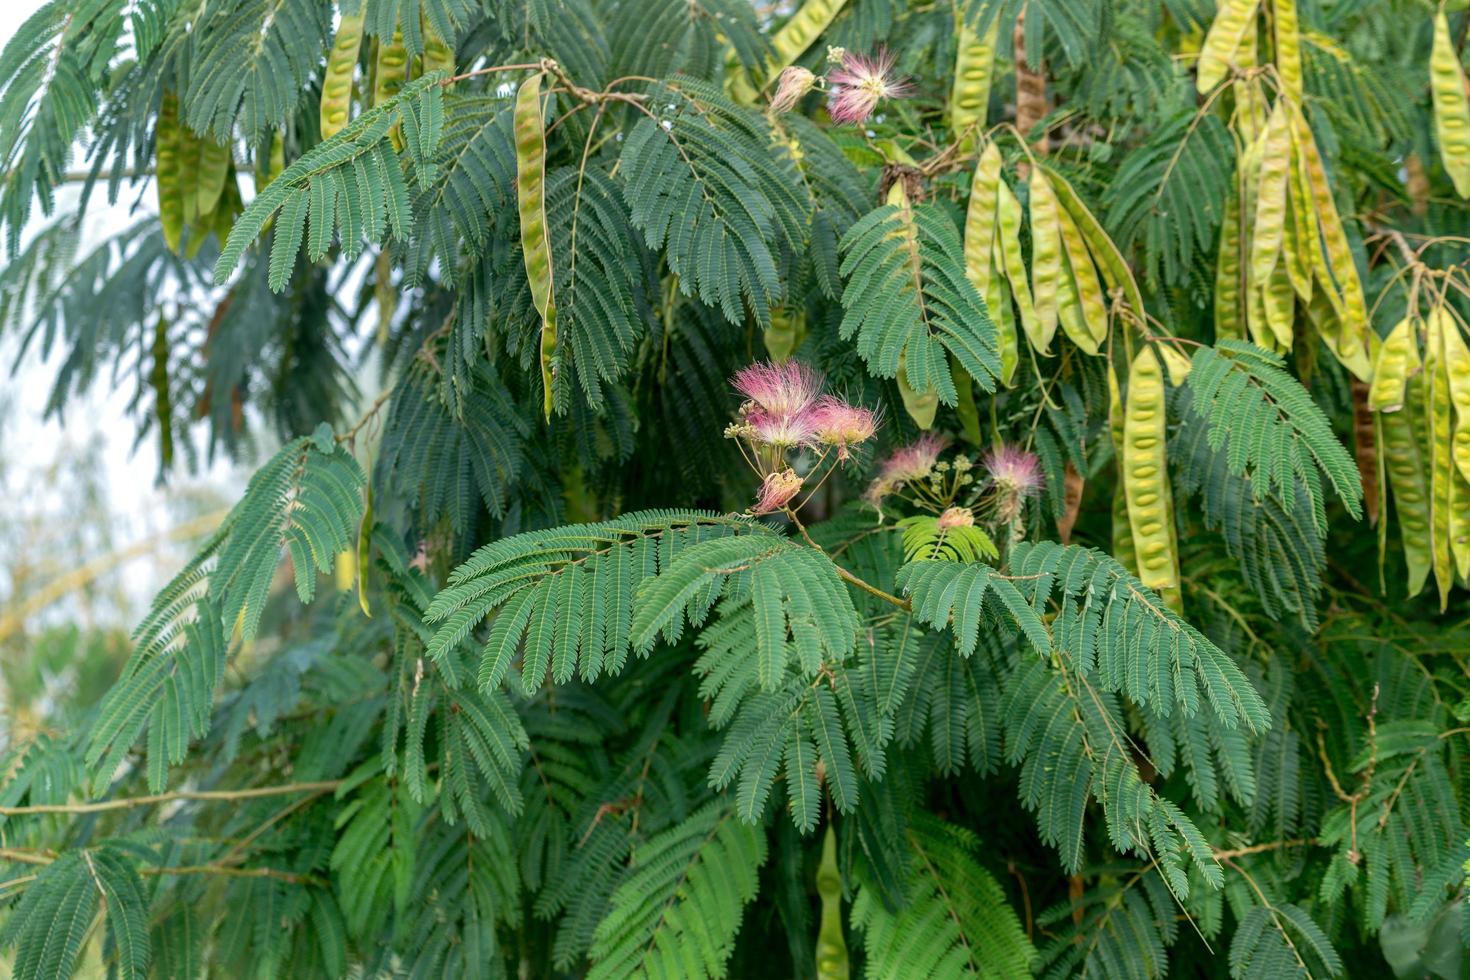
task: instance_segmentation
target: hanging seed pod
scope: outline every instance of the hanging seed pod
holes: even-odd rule
[[[1061,243],[1057,217],[1058,203],[1052,190],[1040,168],[1035,168],[1030,175],[1028,199],[1030,216],[1032,292],[1036,316],[1035,321],[1036,332],[1028,334],[1033,347],[1042,354],[1048,354],[1059,322],[1058,300],[1062,273]]]
[[[1231,62],[1255,22],[1258,0],[1223,0],[1202,45],[1197,66],[1197,88],[1201,93],[1212,89],[1226,76]]]
[[[320,131],[322,139],[329,139],[347,124],[350,113],[353,78],[357,65],[363,33],[364,13],[342,16],[328,56],[322,84],[322,93],[320,101]]]
[[[1451,38],[1445,12],[1442,8],[1436,15],[1432,50],[1430,60],[1431,86],[1437,138],[1445,168],[1461,197],[1470,197],[1470,87]]]
[[[1303,102],[1303,74],[1299,20],[1296,0],[1272,0],[1276,67],[1282,83],[1283,95],[1299,105]]]
[[[1023,330],[1034,345],[1042,333],[1033,303],[1020,241],[1021,213],[1020,203],[1002,179],[998,186],[999,195],[997,208],[999,233],[997,243],[1002,259],[1001,266],[1010,285]]]
[[[542,320],[540,359],[544,393],[543,415],[549,420],[553,409],[553,393],[557,362],[557,327],[553,283],[552,254],[545,212],[545,135],[540,88],[543,74],[537,72],[521,84],[516,100],[513,119],[517,166],[517,193],[523,256],[534,305]]]
[[[1178,589],[1180,582],[1171,488],[1167,471],[1165,393],[1164,374],[1152,346],[1145,345],[1136,355],[1130,369],[1124,416],[1122,471],[1131,533],[1139,564],[1139,577],[1143,584],[1162,593]]]
[[[1441,329],[1444,351],[1444,361],[1451,401],[1455,409],[1455,420],[1453,438],[1453,454],[1458,470],[1466,480],[1470,482],[1470,351],[1458,325],[1448,311],[1441,309],[1441,314],[1444,319]]]
[[[166,244],[171,251],[178,254],[185,222],[184,211],[184,197],[181,181],[183,126],[179,118],[179,105],[177,93],[170,89],[162,94],[155,132],[156,158],[155,169],[160,219]]]
[[[1452,409],[1444,353],[1444,328],[1449,318],[1442,305],[1431,311],[1426,321],[1427,330],[1425,368],[1422,376],[1424,430],[1429,483],[1431,560],[1440,598],[1441,612],[1447,608],[1449,591],[1453,587],[1454,573],[1451,534],[1454,478],[1458,475],[1452,456]]]
[[[963,153],[975,145],[986,122],[994,71],[996,42],[998,38],[999,18],[995,19],[983,36],[965,21],[962,11],[957,9],[956,16],[959,25],[955,72],[949,104],[949,118],[951,130]]]
[[[1217,339],[1243,339],[1245,328],[1241,317],[1242,299],[1242,271],[1241,252],[1243,240],[1240,217],[1240,199],[1237,191],[1232,188],[1227,199],[1222,225],[1216,267],[1214,302],[1215,335]]]

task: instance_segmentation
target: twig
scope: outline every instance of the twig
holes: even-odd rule
[[[28,806],[0,807],[0,816],[17,816],[37,814],[86,814],[130,809],[177,801],[228,801],[260,798],[301,792],[317,794],[334,791],[344,784],[345,779],[255,787],[238,790],[183,790],[165,793],[77,804],[41,804]]]

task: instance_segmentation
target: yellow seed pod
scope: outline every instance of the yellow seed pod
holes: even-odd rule
[[[367,594],[368,577],[371,566],[371,540],[374,523],[374,497],[372,484],[368,482],[364,494],[364,508],[358,531],[356,564],[357,568],[357,599],[364,615],[371,617],[371,611]]]
[[[1016,325],[1004,284],[997,231],[1002,162],[999,150],[993,143],[987,142],[980,155],[972,181],[964,230],[964,251],[967,276],[983,298],[995,325],[1002,368],[1001,381],[1008,386],[1012,381],[1017,364]]]
[[[1283,257],[1278,254],[1278,260],[1261,287],[1265,318],[1273,337],[1275,349],[1284,352],[1291,350],[1294,342],[1293,329],[1295,314],[1295,295]]]
[[[544,393],[544,414],[549,421],[553,408],[553,388],[557,365],[557,326],[551,248],[545,212],[545,136],[541,94],[542,73],[538,72],[523,82],[517,94],[513,118],[517,166],[517,194],[523,256],[534,305],[542,319],[540,361]]]
[[[1303,101],[1303,74],[1299,20],[1296,0],[1272,0],[1276,67],[1282,83],[1283,94],[1299,104]]]
[[[1107,367],[1109,395],[1109,432],[1118,461],[1120,477],[1115,483],[1112,501],[1112,540],[1111,549],[1113,556],[1131,572],[1138,574],[1137,555],[1132,536],[1123,479],[1124,469],[1123,457],[1125,419],[1117,372],[1110,362]]]
[[[327,139],[339,132],[347,123],[350,114],[353,77],[357,66],[364,25],[364,14],[342,15],[327,59],[320,102],[320,131],[322,139]]]
[[[949,118],[951,130],[962,151],[966,152],[975,145],[986,122],[995,62],[995,52],[999,27],[999,18],[995,19],[983,36],[964,21],[963,13],[957,10],[956,17],[959,24],[955,72],[949,104]]]
[[[1107,301],[1091,254],[1088,250],[1086,241],[1069,211],[1058,208],[1059,225],[1067,263],[1066,276],[1077,297],[1084,336],[1071,337],[1079,347],[1091,354],[1096,354],[1101,344],[1106,340],[1108,332],[1108,316]]]
[[[391,43],[377,42],[373,76],[373,106],[382,105],[398,93],[407,79],[409,58],[402,37],[401,30],[395,29]],[[395,125],[390,134],[395,150],[401,151],[403,147],[401,132],[401,126]]]
[[[443,71],[452,75],[455,69],[455,51],[437,31],[433,25],[432,20],[423,16],[421,20],[424,45],[422,61],[423,72],[427,74],[434,71]]]
[[[193,224],[198,214],[198,206],[199,196],[195,190],[193,181],[200,168],[200,158],[202,142],[192,129],[181,122],[180,127],[179,154],[179,186],[181,195],[183,218],[186,226]]]
[[[1146,345],[1136,354],[1130,369],[1124,416],[1122,471],[1131,533],[1139,564],[1139,577],[1143,584],[1158,591],[1178,589],[1180,583],[1171,489],[1167,472],[1165,394],[1164,376],[1160,362],[1152,347]]]
[[[1443,344],[1444,362],[1450,398],[1455,410],[1455,421],[1453,435],[1453,455],[1458,469],[1465,480],[1470,481],[1470,350],[1453,316],[1443,307],[1438,307],[1432,315],[1438,315],[1441,319],[1440,333]]]
[[[1470,197],[1470,87],[1451,38],[1445,12],[1442,8],[1436,16],[1433,45],[1430,61],[1431,85],[1437,138],[1445,168],[1461,197]]]
[[[1382,443],[1379,448],[1393,494],[1407,570],[1407,594],[1412,597],[1422,591],[1432,564],[1429,489],[1422,435],[1423,389],[1420,374],[1412,379],[1411,390],[1401,411],[1379,414]]]
[[[1192,361],[1181,352],[1176,346],[1166,343],[1156,344],[1156,351],[1160,357],[1169,378],[1170,384],[1176,387],[1183,385],[1189,376],[1192,366]]]
[[[928,430],[933,427],[939,404],[939,398],[937,390],[922,392],[914,390],[908,382],[906,374],[906,358],[904,353],[900,353],[896,382],[906,411],[920,430]]]
[[[1143,316],[1145,310],[1140,290],[1130,268],[1117,247],[1100,223],[1082,201],[1068,181],[1054,171],[1048,170],[1048,177],[1059,204],[1070,216],[1083,236],[1109,290],[1121,290],[1126,301],[1137,316]]]
[[[1374,411],[1395,412],[1402,408],[1406,401],[1408,380],[1421,367],[1418,349],[1418,326],[1414,318],[1406,317],[1391,330],[1378,349],[1368,396],[1368,407]]]
[[[771,40],[772,55],[768,62],[762,84],[772,79],[786,67],[794,63],[830,25],[845,4],[845,0],[808,0],[776,33]]]
[[[969,445],[978,446],[982,443],[982,435],[980,418],[974,395],[974,380],[957,359],[951,354],[950,359],[951,377],[957,393],[956,414],[961,424],[961,431]]]
[[[1021,211],[1020,203],[1002,179],[998,186],[998,200],[997,209],[999,234],[996,242],[1002,258],[1001,267],[1005,273],[1018,311],[1022,328],[1029,338],[1039,336],[1040,331],[1027,277],[1020,241]]]
[[[1254,26],[1258,0],[1221,0],[1218,11],[1202,45],[1197,66],[1197,87],[1200,92],[1206,92],[1214,88],[1225,76],[1232,60],[1245,39],[1248,31]]]
[[[231,163],[231,150],[229,146],[222,146],[207,137],[200,139],[199,165],[195,175],[196,213],[198,219],[203,221],[212,216],[223,192]]]
[[[1337,337],[1322,336],[1331,351],[1349,371],[1362,380],[1371,381],[1371,362],[1369,356],[1369,329],[1366,301],[1355,261],[1326,175],[1326,171],[1312,132],[1299,108],[1288,106],[1293,121],[1293,137],[1301,162],[1321,238],[1321,251],[1314,250],[1315,275],[1342,323],[1341,333]]]
[[[986,295],[991,271],[991,259],[996,227],[1002,159],[999,151],[993,142],[987,142],[980,155],[972,180],[964,230],[964,248],[967,277],[982,295]]]
[[[1318,224],[1303,157],[1293,137],[1291,182],[1289,186],[1290,207],[1296,231],[1294,244],[1299,248],[1298,268],[1293,281],[1303,302],[1310,303],[1316,294],[1315,279],[1318,269],[1326,266],[1322,254]],[[1324,282],[1322,290],[1334,290],[1335,286]],[[1296,281],[1304,276],[1304,284]]]
[[[1311,260],[1306,241],[1307,234],[1316,234],[1312,216],[1299,201],[1296,189],[1294,158],[1288,168],[1287,181],[1286,210],[1281,246],[1282,258],[1292,288],[1303,303],[1309,303],[1313,297]]]
[[[1242,317],[1242,250],[1243,240],[1240,217],[1240,200],[1237,190],[1231,189],[1222,221],[1219,249],[1217,255],[1214,300],[1215,335],[1217,339],[1243,339],[1245,329]]]
[[[1451,539],[1451,515],[1454,479],[1458,474],[1452,456],[1452,409],[1444,353],[1444,328],[1450,318],[1438,307],[1427,318],[1426,358],[1422,381],[1428,471],[1430,488],[1430,532],[1432,565],[1440,597],[1441,611],[1447,608],[1448,594],[1453,585],[1454,573]]]
[[[181,154],[184,128],[179,118],[179,105],[177,93],[170,89],[163,92],[155,132],[156,154],[155,166],[159,213],[164,236],[168,248],[176,254],[179,250],[184,224],[184,196],[181,184]]]
[[[995,324],[998,350],[1002,368],[1000,381],[1007,386],[1012,385],[1018,363],[1018,333],[1015,314],[1010,296],[1007,290],[999,239],[997,238],[993,245],[989,277],[984,295],[985,302]]]
[[[1288,184],[1291,160],[1291,134],[1284,101],[1278,99],[1259,142],[1253,230],[1251,245],[1251,280],[1262,285],[1270,278],[1281,253],[1288,201]]]
[[[1042,354],[1048,354],[1059,322],[1058,297],[1062,275],[1062,254],[1057,215],[1058,205],[1055,195],[1040,168],[1033,168],[1029,180],[1029,211],[1031,238],[1031,271],[1036,333],[1027,332],[1033,347]]]
[[[1451,477],[1449,508],[1449,526],[1450,548],[1454,561],[1456,572],[1462,582],[1470,582],[1470,482],[1456,469]]]

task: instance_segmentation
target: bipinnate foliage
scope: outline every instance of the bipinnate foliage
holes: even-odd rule
[[[50,372],[46,411],[63,423],[99,380],[114,385],[163,479],[226,460],[250,467],[238,500],[143,614],[100,702],[80,703],[95,664],[50,674],[34,704],[19,683],[72,607],[6,596],[6,734],[0,741],[0,954],[16,977],[1111,977],[1460,976],[1465,960],[1470,629],[1460,613],[1470,571],[1470,286],[1463,4],[1040,0],[819,0],[771,5],[719,0],[48,0],[0,47],[0,323],[26,372]],[[129,226],[94,241],[102,204],[131,207]],[[38,596],[93,574],[66,568]]]

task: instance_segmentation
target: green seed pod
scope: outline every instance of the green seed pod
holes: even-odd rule
[[[1368,406],[1371,410],[1383,412],[1397,412],[1405,403],[1409,378],[1421,368],[1418,350],[1418,326],[1414,318],[1406,317],[1391,330],[1380,346],[1375,361],[1368,399]]]
[[[517,165],[517,194],[523,256],[534,305],[542,319],[540,361],[544,393],[543,413],[549,421],[553,408],[553,394],[557,363],[557,330],[551,248],[544,207],[545,179],[545,136],[540,87],[543,75],[539,72],[522,83],[517,95],[513,120]]]
[[[320,102],[320,131],[322,139],[329,139],[346,125],[350,114],[353,77],[357,66],[364,25],[364,14],[342,15],[326,64]]]
[[[1139,577],[1143,584],[1158,591],[1177,590],[1180,584],[1177,547],[1171,489],[1167,472],[1165,394],[1164,374],[1152,346],[1144,346],[1135,357],[1130,370],[1124,415],[1122,473],[1131,533],[1139,564]]]
[[[1283,94],[1298,104],[1303,100],[1303,74],[1299,20],[1296,0],[1272,0],[1276,67],[1282,83]]]
[[[1021,213],[1020,203],[1003,180],[998,183],[998,198],[997,209],[999,233],[996,244],[1002,258],[1001,267],[1010,285],[1022,327],[1029,338],[1040,337],[1041,331],[1033,303],[1020,241]]]
[[[1452,407],[1444,355],[1444,327],[1453,325],[1442,306],[1433,310],[1427,318],[1426,358],[1422,381],[1427,458],[1430,489],[1430,533],[1433,569],[1440,597],[1441,611],[1447,609],[1448,595],[1454,580],[1454,564],[1451,532],[1454,481],[1458,475],[1452,456]]]
[[[1058,204],[1055,195],[1040,168],[1033,168],[1029,180],[1029,208],[1030,216],[1032,292],[1036,315],[1035,320],[1036,333],[1027,332],[1032,345],[1041,354],[1048,354],[1059,322],[1058,300],[1062,273],[1062,249],[1057,216]]]
[[[1438,312],[1443,319],[1441,332],[1450,398],[1455,410],[1455,419],[1453,439],[1453,454],[1457,467],[1464,478],[1470,482],[1470,350],[1453,316],[1441,308]]]
[[[956,10],[956,19],[959,24],[955,72],[949,104],[950,128],[963,153],[975,145],[986,122],[995,62],[995,52],[999,27],[999,18],[995,19],[983,37],[964,21],[963,11]]]
[[[162,97],[155,132],[156,156],[156,182],[160,219],[166,243],[171,251],[178,253],[185,221],[184,212],[184,196],[181,184],[181,158],[184,127],[179,118],[179,104],[177,94],[172,90],[166,90]]]
[[[1437,138],[1445,168],[1461,197],[1470,197],[1470,89],[1467,85],[1466,75],[1452,41],[1445,12],[1442,8],[1436,15],[1432,52],[1430,60],[1431,86]]]
[[[1197,66],[1197,87],[1200,92],[1206,92],[1214,88],[1225,76],[1232,60],[1246,38],[1247,32],[1254,26],[1258,0],[1223,0],[1202,45]]]
[[[1232,189],[1227,199],[1225,212],[1222,220],[1220,242],[1217,255],[1214,302],[1215,335],[1217,339],[1239,339],[1243,337],[1245,328],[1241,317],[1242,299],[1242,271],[1241,252],[1243,240],[1240,217],[1240,202],[1238,192]]]

